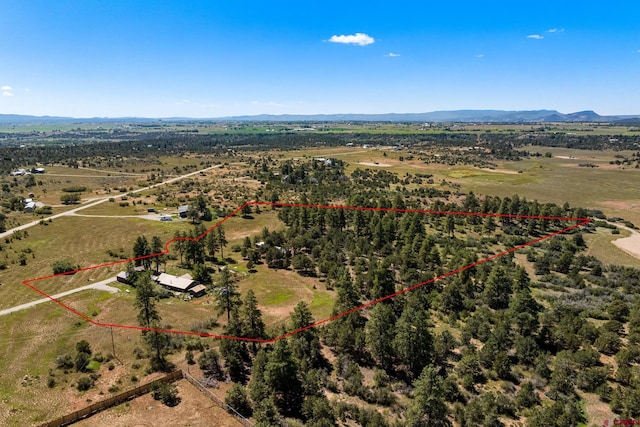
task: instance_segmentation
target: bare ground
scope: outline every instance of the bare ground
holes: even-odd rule
[[[633,256],[640,259],[640,233],[634,233],[629,237],[618,239],[612,242],[615,245],[624,251]]]
[[[393,165],[385,163],[366,162],[359,162],[358,164],[366,166],[383,167],[390,167]]]
[[[150,393],[94,415],[73,425],[79,427],[89,427],[99,425],[115,427],[146,427],[205,426],[236,427],[241,425],[238,421],[207,398],[186,380],[180,380],[175,383],[181,401],[176,407],[169,407],[154,399]]]

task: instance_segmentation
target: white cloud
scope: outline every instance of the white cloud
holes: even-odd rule
[[[484,58],[485,55],[481,53],[482,54],[476,54],[475,57],[480,59]]]
[[[400,57],[401,55],[397,53],[395,53],[391,52],[384,56],[391,57]]]
[[[544,38],[545,37],[539,34],[531,34],[526,36],[528,37],[526,38],[540,40]]]
[[[333,35],[329,40],[329,42],[354,45],[365,46],[371,44],[375,42],[374,38],[364,33],[358,33],[351,35]]]
[[[563,28],[557,29],[559,28],[553,28],[546,31],[549,33],[561,33],[565,31],[565,29]]]
[[[3,91],[11,91],[12,89],[12,87],[7,85],[5,85],[0,88]]]
[[[13,93],[5,90],[5,91],[2,92],[2,96],[5,97],[12,97],[13,95]]]

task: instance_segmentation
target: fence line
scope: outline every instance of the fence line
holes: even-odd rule
[[[187,372],[183,370],[176,370],[163,377],[129,390],[123,392],[63,416],[51,421],[41,424],[40,427],[59,427],[69,425],[96,413],[117,405],[138,396],[148,393],[157,383],[170,383],[182,379],[186,379],[208,398],[218,406],[232,415],[239,422],[245,427],[254,427],[254,424],[247,419],[209,390]]]
[[[182,371],[182,377],[198,388],[201,392],[218,406],[229,413],[233,416],[245,427],[252,427],[255,425],[246,418],[239,413],[232,407],[227,404],[221,399],[214,394],[203,385],[199,382],[187,372]]]
[[[40,427],[59,427],[71,424],[90,415],[101,411],[141,395],[148,393],[155,384],[162,383],[170,383],[183,378],[183,371],[178,370],[168,374],[161,378],[113,396],[104,400],[95,403],[54,420],[41,424]]]

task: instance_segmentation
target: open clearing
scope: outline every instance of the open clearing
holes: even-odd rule
[[[640,234],[636,233],[629,237],[615,240],[613,244],[632,255],[640,259]]]
[[[182,379],[174,383],[177,387],[181,403],[175,407],[169,407],[153,399],[151,393],[149,393],[94,415],[73,425],[79,427],[89,427],[98,425],[116,427],[159,427],[190,426],[194,427],[205,426],[236,427],[241,425],[238,421],[207,398],[194,386],[186,380]]]
[[[390,167],[393,165],[386,163],[368,162],[359,162],[358,164],[367,166],[382,167]]]

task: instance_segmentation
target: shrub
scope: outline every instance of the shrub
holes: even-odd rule
[[[220,362],[220,358],[218,353],[215,349],[211,349],[206,351],[202,354],[198,360],[200,368],[203,370],[206,376],[214,378],[221,381],[225,379],[226,375],[222,366]]]
[[[64,204],[71,204],[78,203],[81,199],[79,194],[77,193],[71,193],[67,194],[63,194],[60,198],[61,202]]]
[[[245,389],[243,386],[237,383],[233,383],[232,387],[229,389],[225,398],[225,403],[236,411],[241,415],[245,417],[250,417],[252,413],[252,408]],[[227,410],[230,412],[232,410]]]
[[[137,347],[135,349],[134,347],[133,353],[136,359],[142,359],[144,356],[144,352],[141,348]]]
[[[76,371],[83,372],[89,371],[90,355],[86,353],[82,352],[78,352],[76,356],[74,364],[75,364]]]
[[[57,261],[52,264],[53,273],[56,274],[61,274],[75,271],[78,267],[74,265],[67,261]]]
[[[35,212],[37,214],[44,215],[48,215],[52,214],[52,207],[50,206],[43,206],[43,207],[36,209]]]
[[[91,356],[92,352],[92,351],[89,343],[85,340],[82,340],[76,343],[76,351],[79,353],[85,353]]]
[[[162,383],[157,383],[152,386],[152,395],[155,400],[160,400],[164,404],[170,407],[175,406],[179,404],[181,400],[178,394],[177,388],[174,384]]]
[[[62,369],[71,369],[74,365],[73,359],[71,355],[67,353],[60,355],[56,358],[56,364],[57,368]]]
[[[93,380],[91,378],[87,377],[80,377],[78,381],[76,386],[79,392],[80,391],[85,391],[90,389],[94,384]]]
[[[65,192],[70,193],[74,193],[83,192],[87,190],[87,187],[83,186],[71,186],[63,188],[62,187],[62,191]]]

